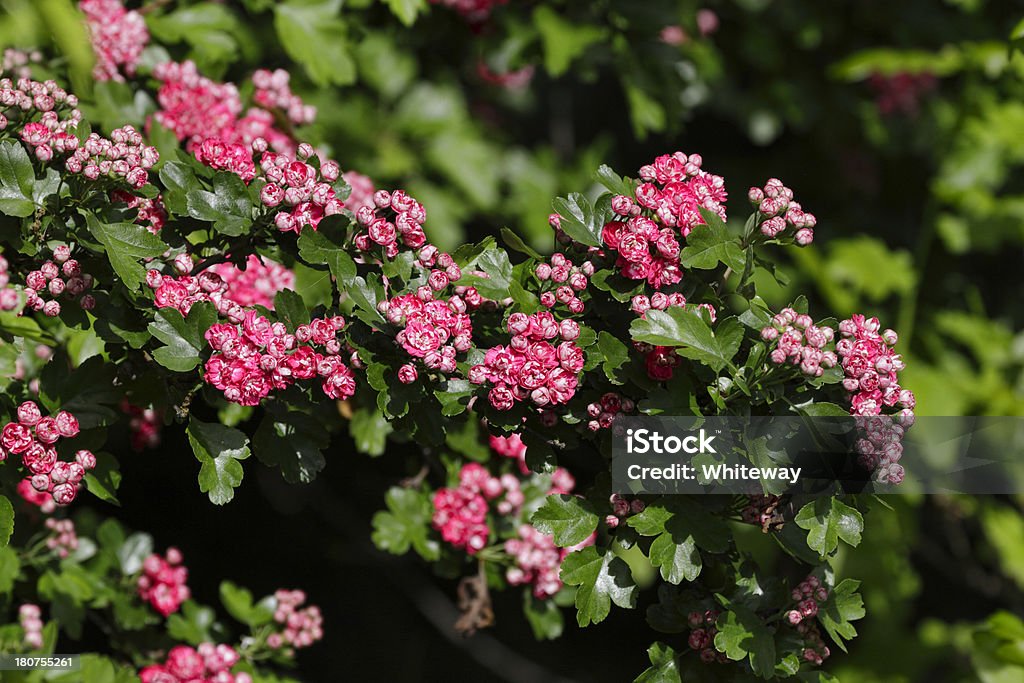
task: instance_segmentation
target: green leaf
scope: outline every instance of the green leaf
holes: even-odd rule
[[[507,247],[513,251],[523,254],[531,258],[541,260],[545,259],[542,255],[530,246],[517,234],[512,230],[504,226],[500,231],[501,236]]]
[[[116,551],[123,575],[132,576],[141,570],[145,559],[153,552],[153,540],[150,535],[140,532],[136,532],[127,537]]]
[[[285,289],[278,292],[274,298],[274,310],[279,320],[284,323],[289,332],[293,334],[298,326],[310,324],[310,313],[302,297],[291,289]]]
[[[223,171],[215,174],[213,181],[213,193],[196,187],[186,193],[186,203],[189,216],[201,221],[214,222],[214,230],[229,236],[239,236],[248,232],[252,225],[252,201],[245,184],[239,176],[231,172]]]
[[[605,331],[600,331],[597,338],[597,348],[601,355],[602,359],[601,365],[604,372],[610,381],[620,385],[624,380],[616,371],[629,360],[629,351],[625,344],[613,335]]]
[[[603,27],[584,25],[561,17],[555,9],[542,4],[534,10],[533,21],[540,34],[544,49],[545,67],[550,76],[559,76],[567,72],[573,61],[584,53],[589,46],[603,39],[606,35],[606,31]]]
[[[698,504],[688,500],[673,498],[663,498],[648,504],[643,511],[629,518],[626,523],[643,536],[657,536],[649,549],[649,558],[653,566],[659,567],[664,580],[677,585],[683,580],[694,581],[699,575],[703,566],[698,547],[710,552],[721,553],[728,549],[729,530],[724,521]]]
[[[180,612],[170,615],[167,620],[167,630],[169,635],[176,640],[182,641],[194,645],[214,640],[211,634],[214,623],[215,615],[214,610],[208,607],[202,607],[190,599],[184,603]]]
[[[845,579],[830,591],[828,598],[819,609],[817,617],[819,621],[836,644],[845,652],[844,639],[848,640],[857,636],[856,628],[849,622],[863,618],[866,614],[862,598],[857,592],[860,582],[852,579]]]
[[[817,402],[805,405],[799,407],[799,412],[805,415],[813,417],[850,417],[850,411],[836,404],[827,402]]]
[[[567,494],[547,495],[543,505],[533,513],[530,522],[541,533],[553,536],[555,544],[560,547],[567,547],[576,545],[587,539],[597,527],[599,518],[591,503],[584,499]]]
[[[20,562],[18,552],[6,545],[5,545],[0,547],[0,595],[9,593],[13,587],[15,582],[20,574]]]
[[[718,600],[729,610],[720,616],[717,622],[718,632],[715,637],[714,642],[717,649],[725,653],[728,658],[734,661],[741,661],[748,658],[754,673],[762,678],[771,678],[774,672],[776,655],[775,643],[772,631],[757,614],[742,605],[731,603],[721,595]]]
[[[321,451],[328,446],[329,436],[320,421],[309,415],[298,411],[277,410],[266,414],[253,437],[253,448],[258,459],[266,465],[279,467],[286,481],[290,483],[307,483],[313,480],[326,464]]]
[[[373,531],[371,537],[374,544],[380,549],[396,555],[405,554],[411,547],[427,561],[436,561],[440,556],[440,544],[434,539],[430,538],[429,532],[433,511],[433,507],[428,496],[424,493],[415,489],[399,487],[391,487],[385,495],[387,510],[378,511],[372,518]]]
[[[216,308],[210,302],[196,302],[190,309],[187,317],[183,317],[177,309],[167,307],[158,309],[154,321],[148,327],[151,334],[166,345],[155,349],[152,353],[153,358],[162,366],[176,372],[186,372],[194,369],[201,361],[201,354],[206,345],[205,333],[217,320]]]
[[[17,217],[28,217],[35,211],[35,205],[32,199],[33,192],[34,170],[27,153],[21,144],[13,140],[0,141],[0,213]]]
[[[719,322],[714,331],[695,307],[682,307],[672,307],[664,311],[651,310],[646,313],[644,318],[635,319],[630,326],[631,335],[634,340],[656,345],[677,347],[676,353],[707,365],[717,372],[729,364],[739,348],[743,337],[743,325],[733,316]]]
[[[128,290],[135,292],[145,280],[145,267],[140,263],[143,259],[162,255],[169,248],[161,239],[139,224],[125,222],[104,224],[93,213],[85,213],[88,229],[97,240],[104,246],[106,255],[113,269]]]
[[[88,491],[101,500],[117,505],[120,505],[116,495],[122,479],[117,460],[110,453],[98,452],[96,456],[97,465],[93,470],[86,474],[85,479]]]
[[[589,546],[569,554],[563,561],[560,574],[562,580],[566,585],[577,586],[575,601],[577,609],[577,621],[581,627],[593,623],[599,623],[607,617],[612,603],[624,608],[634,608],[637,590],[628,565],[621,559],[607,549]]]
[[[604,225],[598,225],[593,206],[585,196],[579,193],[570,193],[567,198],[558,197],[552,203],[554,211],[559,214],[561,229],[574,240],[586,245],[598,247],[602,246],[601,234]]]
[[[463,277],[458,281],[460,285],[474,286],[483,297],[501,300],[509,296],[512,285],[513,268],[506,251],[495,246],[490,246],[464,266]],[[474,270],[485,273],[486,277],[475,275]]]
[[[240,587],[229,581],[222,581],[219,587],[219,593],[221,601],[228,613],[237,620],[253,628],[259,627],[272,621],[276,602],[273,597],[266,599],[254,604],[252,593],[247,589]]]
[[[14,531],[14,509],[12,504],[7,497],[0,495],[0,548],[7,546]]]
[[[476,387],[467,380],[457,379],[447,379],[442,388],[435,390],[434,394],[441,406],[441,414],[445,417],[453,417],[466,411],[469,401],[476,392]]]
[[[694,581],[699,575],[702,569],[702,559],[691,536],[687,536],[680,542],[676,542],[671,533],[666,533],[657,537],[651,545],[649,553],[649,558],[653,566],[659,567],[663,579],[672,584],[676,585],[683,581]]]
[[[678,655],[671,647],[656,641],[647,651],[651,666],[635,679],[634,683],[683,683],[677,660]]]
[[[553,599],[538,599],[528,590],[523,590],[523,611],[536,640],[552,640],[561,636],[564,628],[564,622],[561,611]]]
[[[311,265],[323,264],[328,266],[333,276],[341,283],[347,282],[357,275],[356,264],[345,250],[333,242],[324,234],[315,230],[309,226],[304,227],[298,240],[299,254],[304,261]]]
[[[179,161],[166,161],[159,170],[159,177],[166,190],[163,194],[163,201],[168,210],[176,214],[184,214],[188,213],[187,202],[187,197],[189,193],[200,189],[200,185],[191,166]]]
[[[742,272],[745,264],[745,257],[735,236],[730,233],[726,225],[717,214],[707,211],[701,211],[707,224],[695,226],[686,239],[686,246],[680,254],[680,262],[685,268],[710,269],[718,267],[719,263],[724,263],[735,272]]]
[[[235,489],[239,486],[243,477],[243,468],[240,461],[250,457],[249,438],[242,431],[216,423],[204,423],[191,416],[186,432],[197,460],[202,464],[198,477],[201,492],[208,493],[210,501],[216,505],[222,505],[233,499]]]
[[[818,499],[805,505],[794,518],[797,526],[808,531],[807,542],[809,547],[823,557],[837,550],[839,538],[855,548],[859,544],[864,526],[862,514],[857,510],[844,504],[835,497]]]
[[[382,455],[385,451],[387,442],[387,437],[392,431],[391,426],[381,411],[375,409],[361,408],[353,412],[349,426],[349,430],[358,451],[367,455],[376,456]]]
[[[312,80],[321,87],[333,84],[346,85],[353,82],[356,75],[354,62],[349,52],[345,21],[339,16],[343,0],[291,0],[274,5],[275,29],[283,47],[291,58],[303,65]]]
[[[427,11],[427,4],[426,0],[382,0],[385,4],[389,6],[393,14],[407,27],[414,24],[418,13]]]
[[[627,178],[620,177],[611,167],[602,164],[595,173],[595,179],[602,185],[615,195],[622,195],[630,197],[633,195],[634,191],[633,181]]]

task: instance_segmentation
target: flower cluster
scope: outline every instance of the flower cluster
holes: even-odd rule
[[[429,298],[425,300],[416,295],[408,294],[395,297],[379,306],[381,312],[392,324],[402,326],[395,339],[413,359],[420,359],[427,368],[447,374],[456,371],[456,353],[466,352],[471,346],[472,324],[461,298],[454,296],[446,300]],[[434,294],[429,288],[423,295],[431,298]],[[415,374],[415,366],[409,364],[409,368]],[[445,277],[443,272],[434,270]]]
[[[169,650],[165,663],[147,666],[138,673],[142,683],[252,683],[252,677],[246,672],[231,673],[231,669],[241,659],[237,652],[230,646],[205,642],[200,644],[194,649],[188,646],[177,646]]]
[[[8,114],[0,113],[0,130],[10,129],[20,133],[20,138],[41,162],[48,162],[56,152],[71,152],[78,146],[78,138],[73,134],[82,117],[76,96],[67,92],[51,80],[41,82],[25,77],[13,82],[8,78],[0,79],[0,107]],[[16,122],[9,121],[8,116],[17,117]]]
[[[43,648],[43,635],[42,633],[43,625],[40,608],[35,604],[27,603],[21,605],[18,611],[19,623],[23,632],[23,637],[22,642],[26,648],[34,650]]]
[[[298,381],[320,377],[323,392],[331,399],[346,399],[353,395],[355,388],[355,377],[339,356],[342,346],[336,336],[346,322],[341,316],[314,319],[310,324],[299,326],[294,334],[289,334],[283,322],[272,323],[252,309],[248,309],[240,323],[219,323],[210,327],[205,336],[214,352],[204,365],[204,380],[223,392],[227,400],[246,406],[255,406],[274,389],[283,389]],[[318,346],[324,353],[317,351]]]
[[[157,148],[143,144],[143,136],[130,125],[112,131],[110,139],[105,138],[96,133],[91,133],[85,142],[75,148],[72,144],[77,145],[77,138],[72,142],[67,138],[64,150],[54,140],[54,146],[57,151],[73,151],[66,161],[66,167],[69,172],[82,175],[91,180],[97,180],[102,176],[116,180],[122,179],[131,187],[138,189],[146,185],[148,181],[148,172],[159,159]]]
[[[125,399],[121,405],[121,411],[129,416],[130,443],[133,450],[137,452],[158,446],[161,440],[161,431],[162,423],[157,411],[152,408],[145,408],[131,404]]]
[[[167,62],[156,66],[153,76],[162,82],[157,94],[157,99],[160,109],[153,115],[156,121],[175,134],[178,140],[186,140],[189,150],[209,137],[228,139],[233,137],[236,120],[242,109],[242,104],[236,87],[232,84],[220,84],[200,75],[194,63],[189,60],[181,63]]]
[[[825,350],[825,346],[834,339],[834,331],[831,327],[815,325],[811,317],[787,307],[773,317],[770,324],[761,330],[761,338],[765,341],[774,344],[769,356],[772,362],[779,365],[787,363],[799,367],[802,373],[812,377],[822,376],[824,369],[835,367],[838,358],[834,352]]]
[[[73,521],[69,519],[58,520],[53,518],[48,518],[45,523],[46,528],[50,530],[50,534],[46,540],[46,547],[52,551],[59,557],[63,559],[69,556],[69,554],[78,548],[79,543],[75,528]]]
[[[804,660],[820,666],[830,653],[829,648],[825,644],[813,620],[818,613],[820,607],[828,598],[828,591],[818,578],[812,575],[808,577],[803,581],[792,591],[791,598],[797,605],[786,613],[786,621],[791,625],[795,626],[797,630],[804,638],[806,645],[802,653]]]
[[[510,90],[521,90],[527,87],[533,79],[536,69],[532,64],[517,69],[501,72],[491,69],[485,60],[481,59],[477,63],[477,76],[486,83]]]
[[[306,600],[306,594],[300,590],[277,590],[274,595],[277,604],[274,614],[273,620],[284,627],[282,631],[270,634],[267,638],[267,644],[272,649],[308,647],[323,638],[322,616],[319,608],[313,604],[301,609]]]
[[[506,578],[510,585],[531,585],[534,597],[541,599],[546,599],[558,593],[563,585],[559,574],[562,561],[570,553],[594,543],[597,534],[593,534],[582,542],[572,547],[559,548],[554,544],[553,536],[544,534],[528,524],[520,524],[517,530],[517,537],[505,541],[504,548],[515,564],[506,571]]]
[[[488,500],[485,495],[495,498],[505,492],[501,480],[493,477],[478,463],[470,463],[463,466],[460,476],[459,485],[455,488],[441,488],[436,491],[433,498],[434,512],[432,518],[432,527],[441,532],[443,540],[457,548],[463,548],[471,555],[486,547],[490,537],[490,531],[487,524]]]
[[[43,514],[52,514],[56,508],[56,504],[52,496],[45,492],[38,491],[32,486],[30,477],[26,477],[19,482],[16,488],[18,495],[28,503],[40,509]]]
[[[77,300],[79,305],[85,310],[92,310],[95,306],[95,298],[90,294],[84,293],[93,285],[93,279],[90,274],[82,272],[80,263],[71,257],[71,248],[61,243],[53,248],[52,259],[44,260],[36,270],[31,271],[26,275],[24,292],[26,296],[25,308],[39,312],[49,317],[57,317],[61,311],[61,305],[57,298],[62,296],[71,300]],[[0,310],[10,310],[9,304],[17,299],[0,294]],[[0,283],[6,276],[5,269],[6,263],[0,262]],[[8,297],[12,301],[5,301]]]
[[[530,471],[526,463],[527,446],[523,442],[519,434],[515,433],[509,436],[500,436],[492,435],[489,439],[489,446],[497,453],[505,457],[511,458],[516,461],[519,471],[524,475],[529,474]]]
[[[587,424],[587,430],[594,431],[609,428],[616,415],[620,413],[632,413],[636,407],[633,400],[614,392],[607,392],[600,399],[587,405],[587,413],[590,419]]]
[[[342,174],[343,179],[350,188],[350,194],[343,204],[346,208],[354,213],[363,207],[374,207],[374,196],[376,188],[371,178],[355,171],[347,171]]]
[[[259,69],[252,74],[252,81],[254,86],[253,101],[262,108],[269,110],[278,109],[286,114],[290,122],[296,125],[311,123],[316,118],[316,108],[310,105],[305,105],[300,97],[292,93],[289,85],[290,75],[285,69],[278,69],[271,71],[264,69]]]
[[[717,651],[714,644],[714,640],[717,633],[716,623],[720,613],[715,610],[708,610],[704,612],[693,611],[688,614],[687,620],[690,630],[687,642],[690,648],[699,653],[700,659],[705,663],[724,663],[728,660],[725,654]]]
[[[865,416],[880,415],[884,408],[903,408],[903,414],[911,416],[916,403],[914,395],[910,390],[902,389],[898,382],[898,373],[905,367],[902,358],[893,348],[898,339],[897,333],[889,328],[879,334],[880,325],[877,319],[857,314],[839,324],[839,328],[842,338],[835,344],[845,375],[843,386],[851,395],[851,414]]]
[[[189,599],[191,595],[190,590],[186,584],[188,577],[188,570],[182,563],[182,555],[178,549],[169,547],[164,558],[155,553],[148,556],[143,563],[142,572],[137,581],[138,594],[144,601],[148,601],[155,610],[165,617],[177,611],[182,603]]]
[[[557,304],[561,304],[567,307],[569,311],[575,314],[583,313],[585,303],[577,296],[587,288],[589,275],[593,275],[594,267],[592,262],[586,261],[580,266],[576,266],[562,254],[558,253],[551,256],[550,263],[539,263],[535,270],[536,277],[543,283],[551,282],[551,288],[544,291],[540,294],[540,303],[548,308],[553,308]]]
[[[763,188],[752,187],[748,192],[748,198],[759,214],[761,234],[769,238],[776,238],[790,227],[794,229],[793,240],[800,246],[807,246],[813,242],[813,229],[816,224],[815,215],[803,211],[801,205],[793,200],[793,191],[776,178],[768,180]]]
[[[380,246],[386,259],[392,259],[397,256],[402,246],[417,250],[426,244],[427,240],[422,226],[426,219],[426,212],[423,205],[402,190],[391,192],[380,190],[373,194],[373,206],[363,206],[355,212],[356,220],[362,231],[355,236],[354,243],[357,249],[368,252]]]
[[[208,137],[194,147],[194,155],[199,162],[216,170],[225,170],[236,174],[247,184],[256,176],[256,169],[253,159],[253,150],[249,145],[227,142],[217,137]]]
[[[79,7],[85,17],[96,61],[93,71],[93,77],[98,81],[124,81],[124,75],[133,76],[142,53],[149,40],[149,34],[143,17],[139,12],[126,10],[121,0],[80,0]]]
[[[343,202],[338,198],[332,185],[340,176],[340,168],[335,161],[325,161],[317,168],[301,160],[310,157],[314,153],[312,147],[305,143],[298,146],[298,157],[263,151],[259,166],[267,181],[261,190],[261,201],[266,208],[284,207],[274,215],[275,226],[282,232],[300,232],[305,224],[315,228],[323,217],[341,213],[344,207]],[[263,145],[257,144],[254,148],[261,149]]]
[[[858,464],[873,474],[874,480],[880,483],[901,484],[905,475],[904,467],[898,463],[903,453],[902,441],[906,431],[913,423],[913,415],[900,414],[896,416],[857,417],[857,431],[860,436],[854,448],[858,454]]]
[[[282,265],[268,259],[250,254],[246,260],[245,267],[241,268],[229,263],[216,264],[210,267],[209,271],[219,276],[227,286],[223,294],[230,300],[244,307],[260,305],[270,310],[274,310],[274,296],[284,289],[295,289],[295,276],[293,271]]]
[[[43,58],[42,53],[38,51],[25,51],[12,48],[6,48],[3,52],[2,59],[0,59],[0,74],[10,73],[15,79],[30,78],[32,69],[32,64],[41,62]]]
[[[488,19],[493,8],[499,5],[507,4],[508,0],[430,0],[434,4],[440,4],[456,11],[471,23],[480,23]]]
[[[528,315],[519,312],[509,315],[507,328],[512,337],[508,347],[498,345],[487,350],[483,363],[473,366],[469,373],[469,380],[475,384],[493,384],[488,394],[491,405],[498,410],[510,410],[516,402],[529,401],[538,407],[563,404],[572,399],[578,384],[578,373],[583,369],[584,359],[583,350],[573,343],[580,335],[579,325],[573,320],[556,321],[550,313],[544,312]]]
[[[148,198],[122,190],[113,190],[110,195],[113,202],[125,203],[129,209],[137,209],[135,223],[145,226],[149,232],[156,234],[162,229],[167,219],[167,213],[161,197]]]
[[[612,509],[612,514],[606,516],[605,521],[606,525],[611,529],[617,528],[620,522],[633,515],[643,512],[646,507],[646,503],[642,500],[638,498],[630,499],[614,492],[609,499]]]
[[[68,505],[75,499],[87,471],[95,467],[97,458],[88,450],[77,450],[74,463],[58,459],[56,444],[63,438],[74,438],[79,432],[79,424],[77,419],[68,411],[59,411],[55,416],[43,416],[38,405],[31,401],[26,401],[17,407],[17,421],[6,424],[0,433],[0,462],[6,460],[8,453],[21,455],[24,466],[31,472],[30,482],[35,491],[48,493],[57,505]]]

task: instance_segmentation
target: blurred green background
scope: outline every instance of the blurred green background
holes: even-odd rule
[[[242,2],[152,2],[141,4],[154,40],[145,61],[194,59],[206,76],[243,83],[254,68],[287,68],[295,90],[320,110],[317,121],[297,132],[385,188],[404,187],[428,207],[428,233],[445,248],[509,227],[542,251],[552,245],[546,219],[553,196],[594,187],[590,174],[603,162],[628,175],[663,152],[702,153],[706,170],[725,176],[734,219],[746,219],[746,188],[779,176],[819,220],[814,247],[780,253],[790,284],[769,290],[775,307],[805,293],[817,315],[865,312],[898,329],[907,362],[905,385],[916,391],[920,415],[1024,414],[1024,54],[1024,3],[1007,0],[782,0],[534,2],[519,0],[496,6],[482,22],[426,0],[246,0]],[[433,579],[426,568],[376,552],[369,543],[369,521],[387,486],[409,472],[414,457],[397,449],[376,461],[354,456],[350,443],[336,442],[325,474],[310,487],[291,487],[261,468],[226,509],[214,511],[194,486],[196,465],[183,441],[169,431],[160,449],[124,458],[124,520],[182,548],[195,575],[241,580],[258,592],[270,592],[283,579],[306,588],[325,610],[328,644],[300,655],[308,680],[338,680],[337,671],[359,680],[627,680],[643,669],[649,636],[639,609],[550,643],[535,644],[519,614],[518,592],[498,599],[498,627],[467,641],[454,635],[453,585]],[[842,575],[860,578],[868,610],[849,654],[836,653],[829,666],[843,681],[1024,681],[1024,625],[1011,614],[1024,614],[1024,497],[901,496],[868,514],[865,543],[839,557]],[[0,0],[0,45],[49,48],[62,56],[93,125],[143,124],[156,104],[121,84],[91,82],[87,41],[70,0]],[[745,542],[770,566],[774,546],[752,528]],[[216,581],[195,588],[198,600],[213,601]],[[517,84],[499,76],[521,70]]]

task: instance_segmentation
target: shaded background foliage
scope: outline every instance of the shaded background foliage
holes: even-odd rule
[[[299,132],[383,187],[403,186],[427,205],[429,238],[444,249],[509,227],[539,249],[550,248],[549,198],[585,185],[601,161],[627,173],[664,151],[700,152],[708,168],[726,177],[734,204],[772,168],[820,219],[815,248],[788,251],[790,283],[767,298],[776,307],[805,292],[814,307],[842,316],[861,310],[898,323],[907,355],[906,385],[916,390],[919,415],[1020,414],[1024,411],[1024,315],[1019,265],[1024,243],[1024,57],[1014,51],[1024,4],[981,0],[833,2],[746,0],[699,3],[682,1],[510,2],[479,24],[424,0],[156,2],[147,3],[147,24],[175,59],[191,58],[211,77],[240,82],[254,67],[288,67],[294,90],[319,108],[318,120]],[[570,623],[557,643],[535,643],[519,613],[517,592],[498,597],[496,628],[465,642],[452,632],[454,584],[432,578],[422,566],[375,551],[369,541],[370,518],[387,487],[418,469],[418,453],[395,447],[381,460],[357,456],[348,437],[336,437],[322,478],[307,486],[290,486],[260,467],[229,506],[214,513],[194,485],[195,463],[182,436],[169,434],[160,449],[124,458],[123,520],[183,549],[195,575],[243,580],[258,593],[272,590],[285,575],[324,607],[329,643],[300,656],[309,680],[333,680],[337,673],[397,680],[627,680],[646,666],[642,609],[581,632]],[[905,496],[888,500],[894,511],[869,515],[863,545],[840,552],[843,573],[860,578],[868,612],[848,655],[837,654],[828,667],[844,681],[1021,680],[1022,645],[993,654],[1006,635],[983,622],[997,611],[1024,612],[1024,499]],[[155,105],[115,83],[91,83],[85,41],[66,1],[2,0],[0,44],[25,47],[51,42],[68,60],[74,88],[90,104],[90,121],[143,123]],[[534,69],[523,87],[502,87],[480,75]],[[746,540],[770,569],[774,547],[752,527]],[[680,26],[686,39],[672,46],[659,38],[666,26]],[[698,10],[713,10],[717,26],[698,25]],[[194,587],[201,602],[215,598],[212,585]]]

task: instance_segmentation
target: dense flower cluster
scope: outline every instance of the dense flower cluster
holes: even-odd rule
[[[256,176],[256,168],[253,159],[253,149],[247,145],[227,142],[217,137],[210,137],[205,139],[194,148],[195,157],[199,162],[216,170],[225,170],[236,174],[247,184]]]
[[[593,544],[597,534],[592,535],[579,544],[565,548],[558,548],[555,544],[552,536],[543,534],[528,524],[521,524],[517,530],[517,537],[505,541],[504,550],[511,557],[515,564],[506,571],[506,578],[510,585],[531,585],[534,597],[541,599],[549,598],[559,592],[563,585],[559,574],[562,561],[570,553]]]
[[[178,549],[171,547],[166,550],[165,558],[153,553],[143,561],[142,573],[137,580],[137,588],[139,596],[146,601],[158,612],[165,617],[177,611],[182,603],[189,599],[191,592],[187,585],[188,571],[182,564],[182,555]]]
[[[77,451],[74,462],[59,460],[56,445],[62,438],[74,438],[79,432],[79,424],[77,419],[68,411],[59,411],[55,416],[43,416],[38,405],[31,401],[26,401],[17,407],[17,421],[6,424],[0,433],[0,462],[6,460],[9,454],[21,455],[23,464],[32,473],[29,480],[35,491],[48,493],[56,504],[67,505],[75,499],[87,471],[95,467],[97,458],[88,450]]]
[[[223,392],[227,400],[246,406],[258,405],[273,389],[283,389],[298,381],[320,377],[323,392],[331,399],[346,399],[354,394],[356,378],[340,358],[341,344],[336,337],[346,322],[343,317],[319,318],[297,328],[295,334],[289,334],[283,322],[272,323],[252,309],[245,311],[242,323],[218,323],[209,328],[205,336],[214,352],[204,365],[204,380]]]
[[[620,522],[632,515],[642,513],[646,507],[646,503],[642,500],[638,498],[630,499],[614,492],[609,498],[609,502],[612,508],[612,514],[606,516],[605,521],[606,525],[611,529],[617,528]]]
[[[137,209],[135,223],[145,226],[150,233],[157,234],[167,221],[167,213],[160,195],[153,198],[148,198],[122,190],[113,190],[110,195],[112,201],[124,203],[131,209]]]
[[[516,460],[519,471],[523,474],[529,474],[530,471],[526,463],[527,446],[523,442],[519,434],[515,433],[508,436],[499,436],[493,435],[489,437],[489,445],[497,454]]]
[[[776,178],[768,180],[763,188],[752,187],[748,192],[748,198],[759,214],[761,234],[769,238],[775,238],[790,228],[796,229],[793,238],[795,243],[801,246],[807,246],[813,242],[813,229],[816,224],[815,215],[803,211],[801,205],[793,200],[793,191]]]
[[[443,540],[457,548],[462,548],[472,555],[485,547],[490,540],[490,531],[487,524],[488,498],[496,498],[504,492],[504,486],[501,480],[492,476],[480,465],[476,463],[465,464],[460,473],[459,485],[455,488],[440,488],[434,493],[432,524],[434,528],[440,530]]]
[[[717,633],[716,621],[721,613],[715,610],[708,610],[704,612],[694,611],[688,614],[687,621],[690,631],[687,641],[689,647],[698,653],[703,663],[724,663],[728,660],[725,654],[717,651],[714,644],[714,640]]]
[[[422,204],[401,190],[391,192],[380,190],[373,194],[373,206],[364,206],[355,211],[356,220],[362,231],[355,236],[354,241],[356,248],[362,251],[375,251],[377,247],[382,248],[384,256],[388,259],[393,259],[399,252],[402,246],[412,249],[418,249],[426,244],[427,240],[422,226],[426,219],[426,212]]]
[[[92,181],[102,177],[125,181],[130,187],[138,189],[146,185],[148,181],[148,172],[160,158],[156,148],[144,144],[142,135],[130,125],[112,131],[110,139],[105,138],[96,133],[91,133],[84,143],[74,149],[70,140],[66,140],[65,148],[61,149],[55,139],[54,148],[58,151],[73,151],[66,161],[66,167],[71,173],[80,174]],[[73,144],[77,144],[77,138]]]
[[[40,608],[35,604],[27,603],[21,605],[18,610],[19,624],[23,632],[22,642],[26,648],[34,650],[43,648],[43,635],[42,633],[43,625]]]
[[[564,404],[574,396],[578,383],[578,373],[582,370],[584,362],[583,350],[572,342],[579,337],[580,329],[576,322],[568,319],[558,322],[548,311],[530,315],[516,312],[510,315],[507,322],[507,328],[512,337],[508,347],[498,345],[487,350],[483,363],[473,366],[469,373],[469,380],[475,384],[493,384],[488,394],[491,405],[498,410],[510,410],[516,402],[529,401],[537,407]]]
[[[71,247],[60,243],[53,248],[52,259],[43,260],[38,269],[31,271],[25,276],[25,309],[40,312],[49,317],[57,317],[61,311],[60,297],[77,302],[85,310],[92,310],[95,306],[95,298],[90,294],[84,293],[94,285],[92,275],[83,272],[80,263],[71,257]],[[11,310],[17,302],[17,297],[0,292],[0,310]],[[7,263],[0,256],[0,285],[8,276],[6,272]]]
[[[298,149],[298,157],[264,151],[260,159],[259,167],[267,181],[260,192],[261,201],[265,207],[272,208],[282,207],[274,216],[275,226],[282,232],[299,232],[306,225],[316,228],[323,217],[342,213],[344,203],[338,198],[332,185],[341,175],[340,167],[333,161],[326,161],[320,164],[319,169],[301,160],[308,158],[314,153],[312,147],[307,144],[301,144]],[[255,149],[260,150],[263,146],[257,143]]]
[[[46,540],[46,546],[62,559],[67,557],[78,548],[79,542],[73,521],[69,519],[58,520],[53,518],[48,518],[45,523],[46,528],[50,530],[50,534]]]
[[[584,311],[584,303],[579,297],[579,293],[583,292],[588,287],[588,276],[593,275],[594,267],[592,262],[586,261],[580,266],[576,266],[562,254],[558,253],[551,256],[550,263],[539,263],[535,270],[535,275],[541,282],[544,290],[540,295],[540,303],[547,308],[554,308],[558,303],[566,306],[571,313],[578,314]],[[543,286],[550,283],[550,289]]]
[[[252,74],[252,81],[254,86],[253,101],[262,108],[269,110],[277,109],[285,113],[291,123],[298,125],[310,123],[316,118],[316,108],[310,105],[306,105],[299,96],[293,94],[289,85],[290,75],[285,69],[277,69],[273,71],[265,69],[259,69]]]
[[[246,672],[231,673],[230,669],[236,665],[240,658],[237,652],[229,646],[221,644],[217,645],[207,642],[199,645],[194,649],[188,646],[176,646],[170,650],[164,663],[147,666],[138,673],[142,683],[252,683],[252,677]]]
[[[274,595],[277,604],[274,614],[274,621],[285,628],[281,631],[270,634],[267,638],[267,644],[271,649],[290,648],[303,648],[311,645],[323,638],[323,620],[319,607],[312,605],[302,608],[306,600],[306,594],[300,590],[277,590]]]
[[[157,99],[160,109],[154,115],[156,121],[175,134],[178,140],[186,141],[190,150],[208,137],[227,139],[232,138],[236,119],[243,109],[236,85],[218,83],[200,75],[194,63],[189,60],[181,63],[169,62],[158,65],[154,70],[153,76],[162,82],[157,94]]]
[[[371,178],[355,171],[347,171],[342,174],[343,179],[350,188],[350,194],[343,204],[346,208],[354,213],[364,206],[372,208],[375,206],[374,201],[374,195],[376,192],[376,188]]]
[[[813,620],[818,613],[821,606],[828,598],[828,590],[816,576],[809,576],[792,591],[791,598],[797,605],[793,608],[786,612],[786,621],[791,625],[795,626],[806,642],[802,655],[805,661],[820,665],[830,654],[829,648],[824,643]]]
[[[761,330],[761,338],[765,341],[773,344],[769,357],[774,364],[790,364],[799,367],[802,373],[812,377],[822,376],[824,369],[833,368],[837,362],[836,353],[824,349],[834,339],[834,331],[831,327],[815,325],[813,319],[808,315],[799,313],[793,309],[787,307],[773,317],[770,324]]]
[[[47,162],[53,157],[55,151],[70,152],[78,146],[78,139],[73,133],[82,118],[81,111],[77,108],[78,99],[51,80],[40,82],[24,77],[13,81],[8,78],[0,79],[0,106],[6,114],[0,112],[0,129],[18,133],[20,138],[40,161]]]
[[[31,78],[32,64],[38,63],[42,61],[43,57],[42,53],[38,51],[26,51],[13,48],[6,48],[3,52],[2,59],[0,59],[0,74],[8,74],[16,79],[27,78]]]
[[[454,296],[446,300],[429,298],[425,300],[416,295],[409,294],[395,297],[380,306],[381,312],[389,322],[402,328],[396,335],[396,340],[413,359],[420,359],[427,368],[447,374],[456,371],[456,354],[467,351],[471,346],[472,323],[461,298]],[[433,292],[429,289],[423,294],[427,297],[433,297]],[[434,270],[446,279],[446,274]]]
[[[880,483],[901,484],[905,475],[904,467],[899,464],[903,451],[902,441],[906,431],[913,423],[914,417],[908,413],[895,416],[857,417],[859,439],[854,447],[858,455],[858,464],[873,474],[873,478]]]
[[[587,414],[591,418],[587,423],[587,428],[592,431],[609,428],[616,415],[620,413],[632,413],[635,408],[635,401],[614,392],[607,392],[600,399],[587,405]]]
[[[149,40],[149,34],[143,17],[139,12],[125,9],[121,0],[81,0],[79,8],[85,16],[96,61],[93,71],[93,77],[98,81],[124,81],[124,75],[130,76],[134,75],[140,57]]]
[[[885,408],[904,408],[904,415],[911,415],[916,403],[914,395],[910,390],[902,389],[898,382],[898,374],[905,366],[901,356],[892,349],[899,339],[896,332],[890,329],[879,332],[880,324],[877,318],[870,318],[857,314],[839,324],[839,330],[842,337],[836,344],[836,350],[840,358],[845,375],[843,386],[851,395],[851,414],[865,416],[880,415]]]
[[[162,422],[156,410],[150,407],[146,408],[134,405],[125,400],[121,405],[121,411],[129,416],[130,443],[133,450],[139,452],[148,448],[154,448],[160,444]]]
[[[274,296],[284,289],[295,289],[295,276],[293,271],[273,261],[250,254],[247,259],[244,269],[229,263],[214,264],[209,271],[221,277],[226,286],[224,294],[228,299],[244,307],[260,305],[270,310],[274,310]]]

